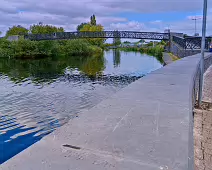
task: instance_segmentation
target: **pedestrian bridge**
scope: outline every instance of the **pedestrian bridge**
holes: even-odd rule
[[[122,38],[141,39],[163,40],[169,40],[169,33],[148,32],[143,32],[125,31],[106,31],[94,32],[88,31],[90,32],[60,32],[48,34],[31,34],[25,35],[25,39],[36,40],[55,40],[66,39],[85,38],[118,38],[116,37]]]
[[[68,39],[89,38],[114,38],[135,39],[140,39],[159,40],[163,40],[169,42],[167,45],[169,46],[168,50],[181,58],[190,55],[199,53],[201,48],[201,37],[189,37],[183,38],[183,33],[174,33],[170,32],[170,33],[149,32],[145,32],[123,31],[106,31],[94,32],[90,31],[88,32],[59,32],[47,34],[30,34],[24,35],[25,40],[26,39],[38,41],[45,40],[61,40]],[[208,49],[211,38],[212,37],[206,37],[205,49]]]

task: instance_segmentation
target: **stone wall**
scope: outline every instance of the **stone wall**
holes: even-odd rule
[[[193,91],[192,102],[193,107],[198,97],[199,86],[200,74],[200,63],[197,67],[197,68],[194,78],[194,84]],[[210,54],[211,53],[206,53],[206,56],[204,60],[204,73],[212,64],[212,53]]]
[[[184,49],[175,43],[173,42],[171,42],[170,52],[179,57],[180,58],[181,58],[197,54],[201,52],[201,50],[194,50],[188,49]]]

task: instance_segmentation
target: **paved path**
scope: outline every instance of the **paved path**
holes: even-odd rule
[[[80,114],[79,117],[72,120],[62,127],[58,129],[35,144],[4,163],[0,168],[2,170],[100,170],[193,170],[193,158],[194,154],[193,141],[193,115],[191,89],[193,82],[197,66],[200,60],[200,55],[187,57],[166,66],[136,81],[109,98],[101,102],[91,109]]]
[[[166,64],[169,64],[173,62],[169,54],[165,52],[163,52],[163,59]]]
[[[209,104],[203,103],[204,107],[205,106],[203,110],[197,109],[195,109],[194,124],[194,134],[195,154],[195,170],[212,170],[212,107],[208,105],[211,105]],[[204,76],[204,86],[203,97],[203,101],[212,103],[212,65],[206,72]]]

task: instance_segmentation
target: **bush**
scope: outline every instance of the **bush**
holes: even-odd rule
[[[95,56],[96,55],[101,55],[103,52],[102,48],[95,46],[89,46],[89,51],[90,49],[91,54]]]
[[[0,57],[5,57],[26,58],[35,58],[39,57],[56,56],[61,55],[76,56],[80,56],[84,55],[88,56],[93,55],[98,55],[102,53],[102,49],[96,46],[93,46],[89,44],[86,40],[80,39],[71,40],[53,41],[34,41],[22,39],[17,40],[19,41],[13,41],[11,42],[5,39],[0,41]]]
[[[90,54],[89,44],[86,42],[80,39],[75,39],[77,40],[73,40],[67,41],[64,47],[65,49],[64,51],[66,55],[73,55],[71,56],[80,55],[86,55]]]
[[[0,57],[11,57],[12,53],[11,49],[10,51],[11,45],[11,43],[7,40],[3,38],[1,39],[0,40]]]

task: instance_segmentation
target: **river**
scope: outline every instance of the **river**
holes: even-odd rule
[[[50,58],[35,60],[19,60],[0,58],[0,164],[17,154],[39,140],[44,136],[66,123],[71,119],[82,114],[83,110],[87,110],[139,78],[153,71],[162,67],[162,63],[154,57],[139,53],[131,52],[123,52],[110,50],[105,52],[103,56],[99,57],[64,57]]]

